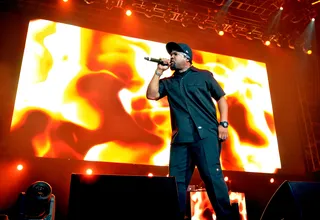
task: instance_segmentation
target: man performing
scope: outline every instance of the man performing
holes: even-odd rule
[[[154,75],[148,86],[147,93],[147,98],[153,100],[158,100],[167,95],[170,109],[172,132],[169,166],[169,175],[176,177],[181,215],[184,216],[186,209],[186,200],[187,188],[190,182],[195,166],[197,166],[201,177],[206,187],[207,194],[219,220],[226,219],[231,219],[231,207],[226,183],[225,183],[220,163],[221,142],[228,138],[228,104],[224,97],[225,93],[209,71],[198,69],[192,66],[192,51],[188,45],[181,43],[170,42],[165,45],[171,59],[162,59],[158,65]],[[170,67],[175,72],[171,77],[160,79],[161,75]],[[217,120],[216,111],[212,98],[216,99],[220,115],[220,124]]]

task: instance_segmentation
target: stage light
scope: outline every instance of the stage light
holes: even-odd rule
[[[52,188],[47,182],[41,181],[37,181],[32,183],[25,192],[20,193],[19,202],[19,219],[28,220],[34,219],[38,219],[53,220],[55,217],[55,197],[52,193]]]
[[[68,0],[63,0],[63,2],[68,2]]]
[[[225,35],[224,34],[224,31],[221,30],[217,33],[221,36]]]
[[[148,176],[151,177],[154,175],[151,173],[149,173]]]
[[[283,7],[280,7],[281,12],[283,9]]]
[[[132,12],[129,8],[127,11],[126,9],[126,14],[127,16],[131,16],[132,14]]]
[[[252,40],[253,40],[253,35],[252,31],[248,31],[245,37],[247,38],[245,39]]]
[[[270,183],[274,183],[275,179],[274,181],[274,178],[271,178],[270,181]]]
[[[23,169],[23,165],[22,164],[18,164],[20,165],[17,165],[17,170],[20,171]]]
[[[219,24],[216,25],[215,30],[218,35],[223,36],[224,35],[223,26],[223,25],[219,23]]]
[[[311,55],[313,52],[311,46],[305,45],[304,45],[302,49],[305,54]]]
[[[227,177],[228,176],[224,177],[224,181],[226,182],[230,179]]]
[[[267,41],[266,40],[264,44],[267,46],[268,46],[272,43],[268,40]]]
[[[320,3],[320,0],[314,2],[312,2],[311,5],[314,5]]]
[[[169,177],[169,174],[167,174],[166,177]]]
[[[315,21],[315,18],[313,18],[310,20]]]
[[[91,175],[93,173],[92,168],[91,170],[90,168],[86,170],[86,174],[89,175]]]

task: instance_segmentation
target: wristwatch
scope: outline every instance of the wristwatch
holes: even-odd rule
[[[228,128],[228,124],[229,125],[227,121],[223,121],[218,124],[224,127],[224,128]]]

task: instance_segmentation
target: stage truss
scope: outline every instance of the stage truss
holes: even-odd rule
[[[316,1],[306,0],[69,0],[73,7],[78,13],[85,14],[89,19],[99,21],[103,13],[108,11],[108,16],[112,16],[112,11],[128,9],[149,19],[160,20],[164,22],[179,23],[184,27],[195,27],[212,32],[218,32],[222,30],[235,38],[240,37],[250,40],[270,41],[280,47],[295,49],[307,49],[311,48],[310,42],[306,42],[306,37],[302,34],[312,18],[316,17],[318,13],[317,8],[319,4],[311,4]],[[35,0],[1,0],[0,4],[5,5],[3,8],[17,8],[22,11],[27,10],[36,10],[42,8],[53,10],[61,7],[62,0],[49,0],[45,1]]]

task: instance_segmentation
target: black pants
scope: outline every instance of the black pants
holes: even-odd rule
[[[170,176],[175,176],[177,184],[180,208],[181,212],[185,214],[186,208],[186,200],[187,188],[189,184],[196,164],[201,177],[205,185],[208,196],[217,216],[217,219],[231,219],[231,208],[227,186],[224,180],[223,174],[221,169],[220,160],[221,144],[218,140],[217,136],[213,135],[209,137],[192,143],[172,143],[170,153],[169,172]]]

